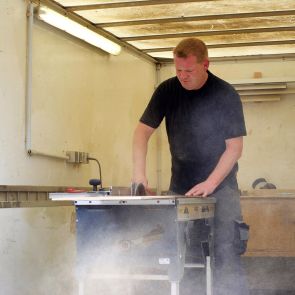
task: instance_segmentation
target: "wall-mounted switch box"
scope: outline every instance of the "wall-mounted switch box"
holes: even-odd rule
[[[68,157],[67,163],[80,164],[88,164],[89,162],[88,157],[88,153],[84,152],[72,151],[67,151],[66,154]]]

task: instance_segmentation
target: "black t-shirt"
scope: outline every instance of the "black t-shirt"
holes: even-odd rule
[[[184,194],[195,185],[205,180],[216,166],[222,154],[225,150],[225,140],[246,135],[246,131],[241,101],[239,96],[232,86],[208,71],[208,78],[205,84],[199,90],[185,90],[176,77],[171,78],[161,83],[154,93],[145,111],[140,120],[143,123],[153,128],[157,128],[165,117],[166,127],[172,160],[172,173],[170,186],[170,190],[180,194]],[[239,166],[236,164],[230,173],[219,187],[221,187],[226,183],[230,183],[236,180],[236,173]]]

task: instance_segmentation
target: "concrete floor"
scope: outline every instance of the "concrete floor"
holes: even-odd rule
[[[284,257],[255,257],[257,258],[249,257],[245,257],[243,260],[248,277],[249,285],[251,291],[251,295],[295,295],[295,257],[286,258]]]
[[[248,278],[250,291],[250,295],[295,295],[295,257],[289,258],[281,258],[243,257],[243,261]],[[155,282],[135,282],[131,287],[126,282],[121,285],[118,281],[99,282],[89,281],[87,284],[85,295],[103,294],[104,295],[119,295],[123,294],[142,295],[170,295],[170,283],[166,281]],[[204,270],[200,269],[194,270],[186,270],[182,281],[180,285],[180,295],[206,295],[205,284]]]
[[[243,257],[243,263],[247,274],[249,287],[250,291],[250,295],[295,295],[295,257],[286,258],[280,257]],[[185,285],[189,285],[192,280],[199,275],[196,273],[191,272],[185,274],[182,283],[181,295],[187,295],[192,294],[191,290],[186,290]],[[205,291],[199,286],[205,283],[200,276],[196,281],[194,290],[197,290],[197,295],[205,295]]]

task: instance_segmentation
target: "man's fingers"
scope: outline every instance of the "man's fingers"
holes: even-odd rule
[[[205,191],[199,191],[201,192],[197,192],[192,195],[202,197],[207,197],[208,193]]]
[[[192,189],[185,194],[187,196],[193,196],[206,197],[208,196],[208,192],[206,190],[197,188],[193,188],[195,189]]]
[[[196,190],[194,189],[189,190],[185,195],[188,196],[194,196],[196,192]]]
[[[154,196],[157,194],[150,189],[151,188],[146,187],[145,186],[145,190],[148,196]]]

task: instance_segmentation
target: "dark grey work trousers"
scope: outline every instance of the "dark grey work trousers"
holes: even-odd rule
[[[238,189],[229,186],[225,186],[210,196],[217,198],[216,199],[215,214],[214,221],[214,268],[213,277],[214,295],[249,295],[245,273],[242,265],[241,260],[234,243],[236,237],[235,232],[235,220],[242,220],[240,201],[240,195]]]

